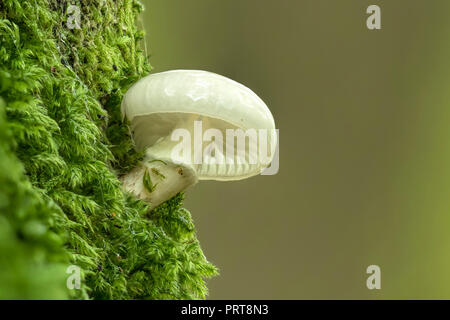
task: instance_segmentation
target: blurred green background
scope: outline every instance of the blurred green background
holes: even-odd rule
[[[202,69],[225,75],[250,87],[269,105],[280,132],[280,172],[274,176],[259,176],[239,182],[202,181],[187,192],[186,206],[193,214],[202,246],[208,259],[221,268],[221,275],[209,281],[211,299],[283,299],[450,298],[450,87],[450,19],[450,1],[401,0],[393,1],[336,0],[216,0],[145,0],[146,11],[141,20],[147,32],[147,49],[155,72],[173,69]],[[366,28],[366,7],[377,3],[382,9],[382,30],[372,32]],[[366,267],[372,264],[380,265],[382,274],[382,290],[366,289]]]

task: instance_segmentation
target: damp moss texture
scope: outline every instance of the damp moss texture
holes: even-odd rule
[[[25,0],[0,0],[0,298],[42,299],[202,299],[207,295],[206,279],[217,274],[217,268],[207,261],[199,245],[190,213],[182,207],[183,195],[178,195],[151,212],[145,204],[122,192],[118,177],[134,166],[141,156],[134,151],[127,127],[120,120],[120,103],[123,95],[132,83],[149,73],[151,68],[142,49],[144,33],[138,27],[138,17],[143,8],[137,0],[91,0],[73,1]],[[81,273],[81,288],[67,288],[68,277],[74,275],[71,265],[78,266]],[[79,12],[79,27],[73,16]]]

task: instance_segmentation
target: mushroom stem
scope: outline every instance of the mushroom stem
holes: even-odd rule
[[[122,183],[124,190],[132,194],[138,198],[149,203],[152,209],[194,184],[198,181],[195,170],[191,166],[186,164],[174,163],[168,154],[163,154],[162,150],[169,150],[163,146],[169,142],[167,137],[154,146],[147,149],[145,158],[138,166],[121,178]]]

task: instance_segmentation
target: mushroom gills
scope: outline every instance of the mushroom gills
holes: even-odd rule
[[[171,152],[177,145],[181,143],[181,140],[172,141],[171,138],[173,130],[178,129],[184,129],[189,132],[190,140],[190,158],[187,162],[196,173],[199,180],[207,180],[230,181],[244,179],[258,174],[268,166],[257,163],[251,161],[250,154],[250,139],[246,139],[244,149],[238,150],[238,144],[236,139],[227,139],[227,130],[237,130],[241,129],[245,131],[246,129],[217,118],[195,114],[171,112],[172,113],[158,113],[136,116],[131,125],[131,129],[135,138],[137,150],[145,149],[149,159],[166,159],[163,161],[172,161],[171,156]],[[225,159],[227,149],[233,150],[232,162],[215,163],[207,154],[217,155],[220,152]],[[204,135],[208,129],[215,129],[221,132],[222,137],[222,141],[204,141]],[[199,120],[202,122],[202,130],[199,134],[194,132],[194,122]],[[268,153],[274,153],[274,142],[271,137],[268,137]],[[200,153],[201,163],[197,163],[194,158],[195,152]],[[259,145],[256,141],[256,148],[255,152],[259,153]],[[206,152],[206,148],[215,149],[213,152]],[[198,140],[202,140],[201,147],[198,144]],[[186,160],[180,163],[186,164]],[[214,144],[218,148],[213,148]],[[152,146],[147,149],[146,146]]]

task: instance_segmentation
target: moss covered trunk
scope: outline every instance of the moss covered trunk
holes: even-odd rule
[[[207,292],[204,279],[217,273],[215,267],[206,260],[197,241],[190,213],[182,207],[182,194],[177,196],[150,212],[145,204],[123,193],[118,177],[135,165],[140,156],[134,152],[127,128],[120,120],[120,104],[123,94],[132,83],[150,71],[150,66],[141,48],[144,33],[136,27],[136,22],[142,7],[138,1],[95,0],[91,1],[0,0],[0,298],[60,298],[134,299],[139,298],[162,299],[204,298]],[[70,290],[66,285],[70,264],[81,269],[81,288]]]

